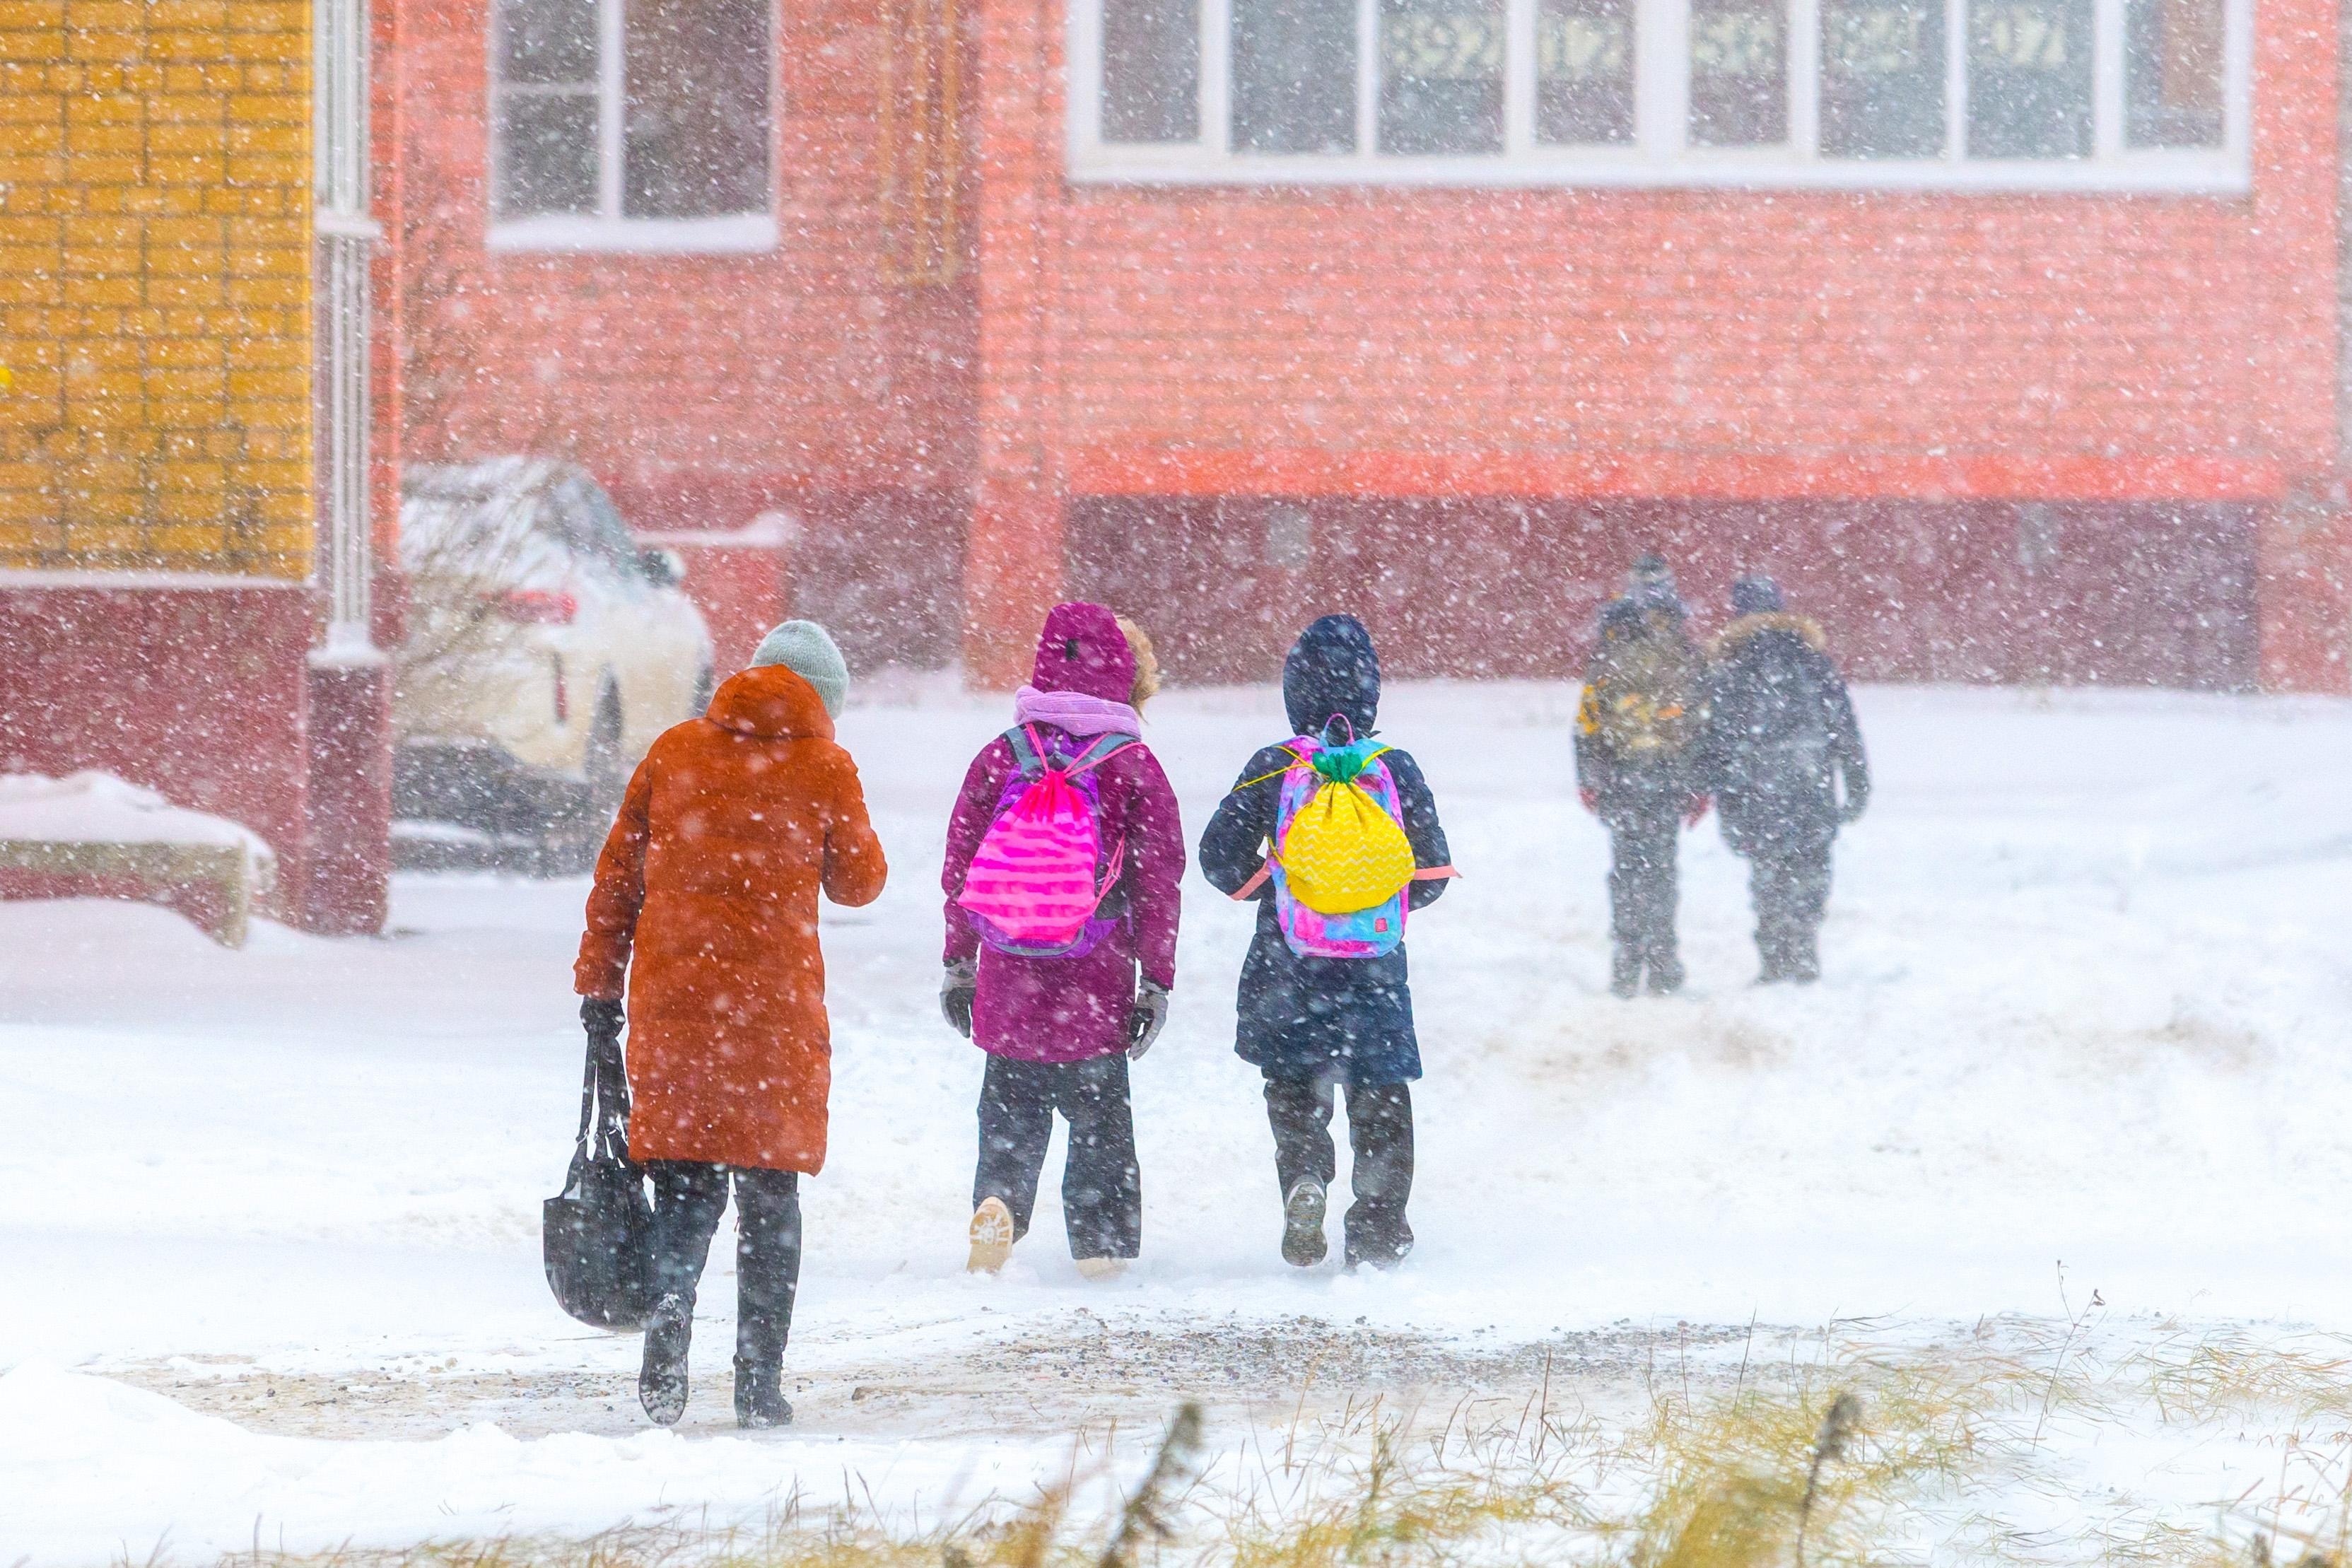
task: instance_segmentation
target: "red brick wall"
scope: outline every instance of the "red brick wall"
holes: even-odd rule
[[[1353,613],[1373,631],[1388,670],[1401,676],[1570,678],[1583,668],[1600,601],[1620,590],[1634,555],[1653,548],[1667,553],[1702,632],[1723,624],[1731,580],[1748,570],[1773,573],[1797,609],[1823,622],[1843,666],[1856,679],[2049,683],[2103,682],[2242,690],[2264,678],[2257,633],[2258,508],[2234,503],[2053,503],[1780,500],[1774,501],[1297,498],[1074,498],[1064,567],[1069,592],[1113,604],[1149,626],[1171,681],[1269,680],[1298,627],[1320,613]],[[1304,556],[1267,550],[1269,514],[1278,507],[1306,513],[1320,548]]]
[[[1783,519],[1797,547],[1865,500],[2270,502],[2333,465],[2336,233],[2335,9],[2326,0],[2283,0],[2258,7],[2252,193],[2249,198],[1884,195],[1711,192],[1108,188],[1063,185],[1060,36],[1052,7],[988,0],[982,12],[982,502],[975,521],[1003,555],[973,590],[974,647],[990,679],[1018,674],[1021,626],[1058,584],[1062,497],[1388,497],[1390,513],[1413,498],[1820,500]],[[1414,515],[1419,561],[1476,541],[1425,509]],[[2023,643],[1977,661],[1998,670],[2048,662]],[[2120,506],[2075,523],[2130,529],[2139,513]],[[1510,605],[1522,620],[1560,611],[1538,595]],[[1915,603],[1939,591],[1925,567],[1903,590]],[[1892,553],[1933,558],[1932,529]],[[1019,426],[999,441],[998,408],[1020,409]],[[2163,549],[2162,530],[2110,555]],[[1899,673],[1933,674],[1938,661],[1904,659]],[[1658,542],[1703,547],[1705,535],[1669,533]],[[1548,542],[1595,548],[1573,530]]]
[[[2326,0],[2281,0],[2259,6],[2252,199],[1596,192],[1071,190],[1058,214],[1048,290],[1061,296],[1066,462],[1076,490],[1675,495],[1981,495],[2242,497],[2281,494],[2281,475],[2325,471],[2332,458],[2336,233],[2334,6]],[[991,146],[1020,125],[1058,149],[1058,92],[1018,100],[1009,88],[989,94]],[[983,341],[995,329],[998,255],[983,234]],[[992,23],[1037,31],[1025,5],[991,4]]]
[[[877,111],[882,68],[875,5],[860,0],[779,5],[776,163],[782,241],[772,253],[746,257],[492,255],[485,251],[488,14],[485,0],[404,0],[407,459],[434,462],[530,450],[574,457],[611,488],[633,525],[653,531],[736,527],[768,507],[789,507],[816,531],[855,526],[877,498],[926,526],[919,547],[952,571],[961,511],[936,500],[962,490],[971,464],[971,283],[906,287],[884,281]],[[824,548],[821,538],[807,545],[811,562],[886,553]]]

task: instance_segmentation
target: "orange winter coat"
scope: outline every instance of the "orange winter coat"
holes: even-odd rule
[[[626,977],[631,1156],[817,1173],[825,1155],[831,1057],[818,929],[818,889],[840,905],[866,905],[882,891],[887,869],[851,757],[833,741],[834,728],[814,688],[784,667],[758,667],[735,675],[719,688],[706,714],[662,734],[636,770],[597,866],[574,977],[580,994],[620,1000]]]

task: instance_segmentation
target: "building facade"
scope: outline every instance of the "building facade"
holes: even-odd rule
[[[795,517],[803,605],[846,623],[870,657],[962,658],[982,679],[1013,679],[1040,612],[1065,592],[1107,596],[1153,622],[1184,678],[1262,677],[1298,617],[1322,607],[1362,612],[1408,670],[1555,675],[1576,664],[1596,602],[1635,552],[1664,549],[1701,596],[1743,568],[1777,570],[1867,676],[2343,688],[2336,5],[2324,0],[404,0],[430,61],[409,77],[408,177],[436,194],[412,214],[409,310],[438,368],[407,439],[439,457],[545,445],[588,463],[648,528],[727,529],[767,510]]]
[[[395,396],[370,384],[373,237],[364,9],[342,0],[22,0],[0,9],[0,769],[53,773],[100,768],[253,827],[271,843],[280,866],[277,913],[315,930],[373,931],[383,922],[386,861],[386,685],[379,648],[397,631],[394,605],[373,598],[373,559],[393,518]]]

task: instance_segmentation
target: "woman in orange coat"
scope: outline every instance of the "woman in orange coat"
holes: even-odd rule
[[[687,1404],[687,1359],[698,1283],[731,1184],[738,1208],[739,1310],[734,1394],[739,1423],[755,1428],[790,1421],[780,1379],[800,1259],[798,1176],[820,1171],[825,1150],[830,1062],[817,894],[856,907],[879,896],[887,871],[852,759],[833,739],[848,673],[824,629],[801,620],[772,631],[750,667],[718,688],[706,714],[665,731],[636,770],[598,863],[574,977],[590,1036],[609,1045],[620,1033],[625,976],[630,1152],[654,1180],[657,1302],[646,1331],[640,1399],[656,1423],[675,1424]]]

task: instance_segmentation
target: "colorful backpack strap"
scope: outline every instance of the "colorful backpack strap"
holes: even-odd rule
[[[1048,765],[1046,747],[1032,725],[1023,724],[1003,732],[1020,772],[1026,778],[1041,777]],[[1074,759],[1060,768],[1066,776],[1075,776],[1096,767],[1120,751],[1140,742],[1138,737],[1110,731],[1097,738]]]
[[[1045,770],[1042,746],[1032,727],[1024,724],[1016,726],[1003,732],[1003,737],[1009,745],[1018,770],[1024,777],[1034,778],[1040,776]]]
[[[1312,737],[1299,736],[1278,748],[1290,759],[1284,769],[1236,783],[1230,794],[1286,776],[1293,769],[1309,766],[1318,743]],[[1247,901],[1266,883],[1273,871],[1276,863],[1269,858],[1240,889],[1229,896],[1234,901]]]
[[[1075,776],[1097,767],[1117,753],[1140,742],[1139,737],[1117,732],[1108,732],[1099,736],[1063,770],[1068,776]]]

